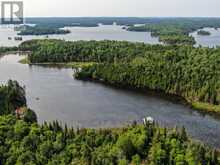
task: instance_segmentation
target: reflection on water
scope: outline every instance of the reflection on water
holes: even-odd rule
[[[90,127],[111,127],[123,125],[130,121],[139,120],[146,116],[151,116],[162,125],[171,127],[184,125],[187,129],[191,136],[217,147],[220,147],[220,120],[214,118],[208,115],[201,114],[185,106],[171,102],[161,98],[150,95],[145,95],[130,91],[116,89],[94,83],[78,81],[72,78],[73,69],[47,68],[39,66],[31,66],[19,64],[17,62],[21,57],[14,55],[9,55],[0,59],[0,83],[4,83],[9,79],[17,80],[26,87],[28,104],[37,113],[39,122],[58,120],[71,126]]]

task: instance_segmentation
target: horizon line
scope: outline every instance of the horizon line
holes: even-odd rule
[[[146,16],[30,16],[26,17],[23,18],[220,18],[220,16],[148,16],[150,17]]]

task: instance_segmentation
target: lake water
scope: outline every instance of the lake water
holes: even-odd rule
[[[54,39],[62,39],[67,41],[88,40],[106,40],[104,39],[111,40],[125,41],[138,42],[142,42],[150,44],[160,44],[158,37],[151,37],[151,33],[147,32],[132,32],[122,29],[122,26],[114,25],[101,25],[98,27],[67,27],[63,29],[68,29],[72,32],[71,33],[63,35],[49,35],[49,38]],[[200,45],[205,46],[211,47],[220,46],[220,29],[216,30],[212,28],[204,28],[204,30],[210,31],[212,35],[208,36],[203,36],[197,35],[197,31],[190,34],[191,36],[195,37],[196,42],[197,42],[196,46]],[[8,36],[13,38],[18,35],[17,34],[13,29],[6,26],[0,26],[0,36],[1,38],[0,42],[0,46],[18,46],[22,41],[20,41],[8,40]],[[47,37],[45,36],[37,36],[32,35],[28,36],[22,36],[24,41],[34,39],[44,39]]]
[[[199,45],[207,47],[213,47],[220,46],[220,29],[209,28],[205,28],[202,30],[208,31],[212,34],[208,36],[202,36],[197,34],[198,31],[191,33],[190,35],[194,37],[197,43],[196,46],[200,46]]]
[[[15,55],[9,55],[0,58],[0,83],[6,83],[8,79],[18,80],[26,88],[28,105],[37,113],[39,123],[46,121],[58,120],[71,126],[90,127],[94,128],[101,127],[112,127],[125,125],[129,122],[135,120],[140,120],[146,116],[151,116],[163,126],[167,126],[171,127],[178,126],[185,126],[191,136],[215,147],[220,147],[220,120],[209,115],[203,115],[193,110],[186,106],[168,101],[162,98],[150,95],[145,95],[135,92],[116,89],[96,83],[79,81],[73,78],[73,74],[74,70],[70,69],[62,69],[37,66],[32,66],[20,64],[17,61],[23,57]]]
[[[67,27],[63,29],[68,29],[72,32],[71,33],[63,35],[49,35],[49,38],[54,39],[61,39],[69,41],[86,40],[106,40],[104,39],[111,40],[127,41],[136,42],[142,42],[152,44],[158,44],[159,42],[157,37],[151,37],[151,33],[147,32],[130,32],[122,29],[122,26],[112,25],[101,25],[98,27]],[[8,40],[8,37],[12,37],[13,39],[16,35],[17,37],[17,32],[15,32],[13,28],[10,28],[6,26],[0,26],[0,36],[1,38],[0,42],[0,46],[17,46],[21,43],[20,41]],[[34,39],[44,39],[47,37],[45,36],[36,36],[30,35],[32,36],[22,36],[23,40],[24,41]]]

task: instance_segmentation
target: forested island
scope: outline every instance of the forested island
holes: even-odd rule
[[[121,128],[103,129],[76,129],[63,126],[56,121],[39,125],[37,124],[33,114],[31,115],[18,116],[16,108],[26,106],[25,90],[15,81],[10,80],[7,85],[0,86],[0,160],[0,164],[5,165],[42,165],[46,164],[51,165],[69,165],[67,164],[84,165],[90,164],[99,165],[115,164],[122,165],[126,165],[130,164],[139,165],[145,164],[156,165],[200,165],[220,165],[220,159],[219,151],[194,141],[188,137],[185,128],[177,129],[160,128],[157,124],[153,123],[137,124],[135,121],[132,125]]]
[[[159,41],[165,44],[172,45],[192,45],[196,44],[196,42],[194,38],[195,37],[183,35],[163,35],[159,37]]]
[[[0,47],[0,56],[5,53],[11,52],[18,51],[18,47]]]
[[[132,25],[126,30],[133,31],[142,31],[151,32],[152,36],[154,36],[159,37],[160,41],[164,42],[166,44],[188,44],[192,45],[195,44],[195,40],[190,36],[189,35],[190,33],[195,31],[199,29],[206,28],[204,27],[219,28],[220,24],[217,18],[216,19],[200,18],[170,18],[164,19],[160,18],[162,19],[155,20],[151,22],[148,22],[143,25],[139,26]]]
[[[208,36],[212,34],[208,31],[202,30],[200,30],[196,33],[199,35],[204,36]]]
[[[24,26],[26,27],[22,27],[15,29],[18,30],[19,30],[18,35],[46,35],[61,34],[66,34],[70,33],[70,31],[65,29],[54,28],[48,27],[32,26]]]
[[[135,43],[115,41],[87,41],[67,42],[59,40],[33,40],[22,43],[19,48],[21,50],[28,50],[33,52],[28,56],[30,63],[53,63],[84,62],[94,62],[94,64],[84,68],[75,74],[75,78],[86,80],[94,80],[103,82],[115,86],[132,88],[144,90],[152,90],[181,97],[187,101],[193,108],[218,113],[220,112],[220,94],[219,96],[220,84],[220,69],[218,64],[220,60],[219,56],[220,48],[206,48],[178,45],[169,46],[161,45],[151,45],[140,43]]]
[[[194,45],[195,43],[195,41],[193,37],[189,36],[189,32],[193,31],[191,28],[186,25],[184,25],[180,26],[178,21],[174,21],[172,24],[168,21],[169,22],[165,22],[161,21],[163,22],[152,24],[147,24],[139,26],[134,26],[134,25],[127,28],[128,31],[150,32],[151,32],[151,36],[155,37],[159,37],[159,41],[160,41],[166,44],[177,45],[181,44]],[[195,29],[196,31],[196,28]]]
[[[100,26],[96,23],[74,23],[69,26],[73,27],[96,27]]]

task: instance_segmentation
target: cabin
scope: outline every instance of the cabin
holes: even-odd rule
[[[16,118],[20,119],[23,118],[26,110],[25,108],[17,108],[15,111]]]

